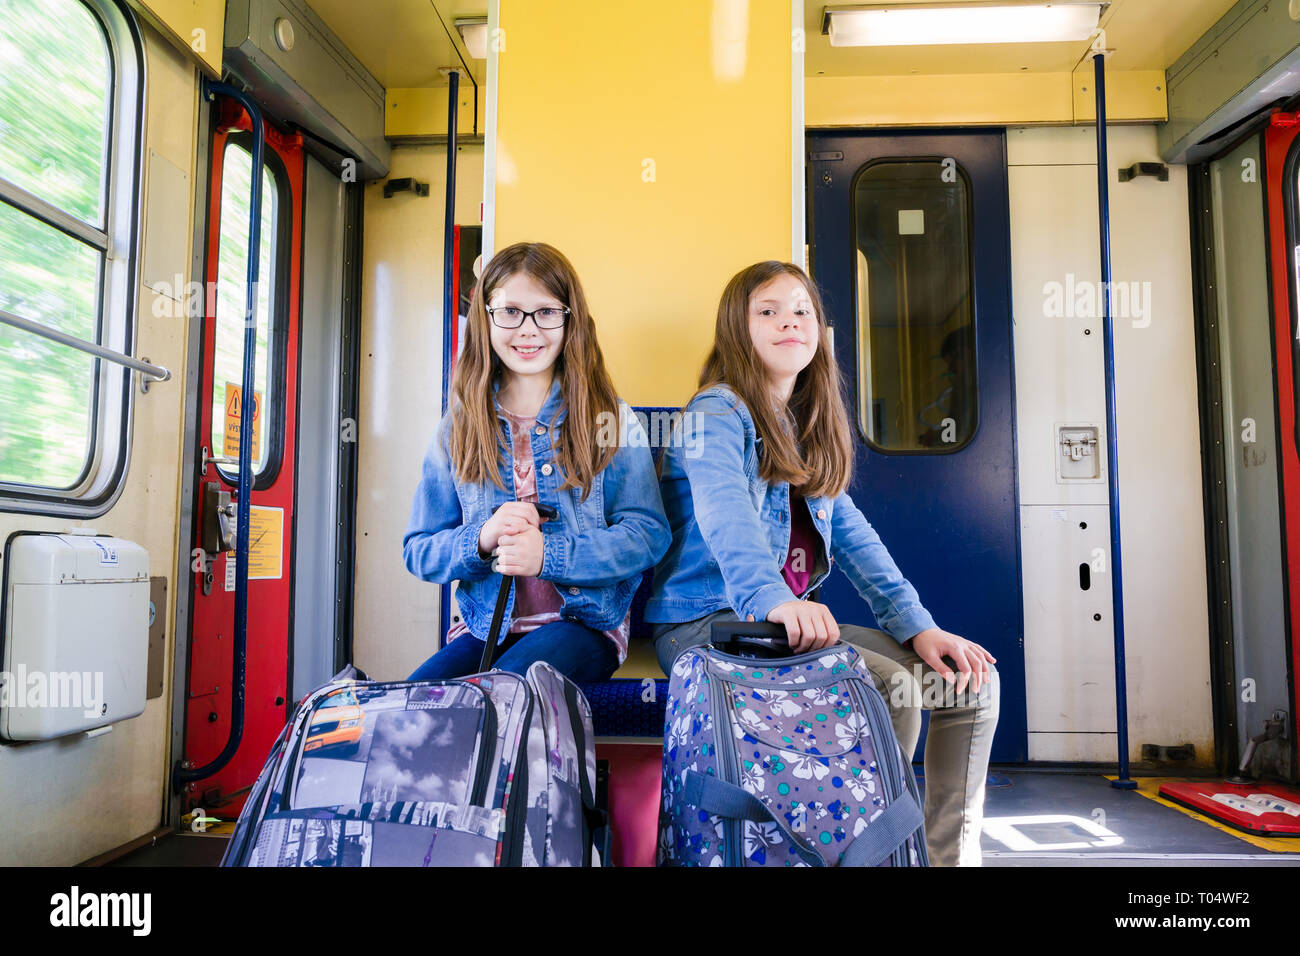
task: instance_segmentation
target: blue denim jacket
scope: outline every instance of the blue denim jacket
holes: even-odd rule
[[[539,578],[554,582],[564,602],[560,615],[601,631],[616,628],[626,615],[644,570],[654,567],[671,541],[646,436],[625,403],[619,402],[621,443],[609,465],[596,475],[589,497],[581,502],[581,489],[565,489],[551,434],[565,419],[566,411],[556,379],[530,436],[539,502],[557,509],[558,519],[543,522],[544,558]],[[466,483],[453,479],[448,450],[451,415],[442,420],[426,455],[403,544],[406,568],[421,579],[442,583],[460,580],[456,599],[471,634],[486,640],[501,578],[479,554],[478,543],[482,527],[499,504],[516,500],[509,453],[499,469],[507,491],[491,483]],[[510,448],[509,422],[498,413],[503,442]],[[513,589],[504,619],[512,620],[514,597]]]
[[[674,540],[658,570],[644,618],[654,623],[678,623],[696,619],[718,610],[731,609],[741,618],[763,621],[776,605],[806,596],[826,578],[834,561],[839,561],[850,581],[871,607],[879,625],[901,643],[935,624],[910,583],[903,577],[879,537],[847,493],[834,497],[808,497],[807,505],[822,542],[807,593],[795,596],[781,574],[789,546],[791,521],[789,483],[768,484],[759,475],[759,438],[750,411],[730,388],[719,385],[700,394],[687,406],[682,420],[683,436],[669,444],[662,466],[661,489]]]

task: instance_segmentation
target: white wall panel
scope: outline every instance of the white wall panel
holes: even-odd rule
[[[446,150],[445,146],[395,147],[392,154],[392,177],[412,176],[431,187],[428,198],[401,192],[385,200],[382,183],[368,184],[365,191],[361,359],[358,431],[359,443],[354,621],[355,664],[376,679],[402,679],[438,648],[439,586],[413,577],[403,563],[402,543],[423,458],[441,414],[442,369],[442,275]],[[479,225],[483,178],[483,146],[468,143],[460,148],[457,173],[457,223]]]
[[[1130,752],[1136,758],[1143,743],[1194,743],[1200,763],[1210,762],[1212,737],[1200,457],[1185,167],[1171,167],[1168,183],[1147,177],[1120,184],[1116,172],[1138,161],[1157,161],[1153,126],[1112,127],[1108,133],[1113,283],[1125,283],[1130,307],[1114,321]],[[1078,644],[1094,612],[1109,619],[1109,605],[1098,613],[1077,607],[1077,565],[1071,578],[1058,536],[1049,533],[1051,509],[1095,505],[1106,546],[1106,484],[1062,485],[1056,478],[1053,423],[1105,422],[1100,308],[1091,315],[1048,315],[1045,284],[1056,281],[1065,289],[1100,280],[1094,132],[1089,128],[1029,128],[1008,130],[1018,435],[1025,579],[1025,636],[1031,760],[1114,759],[1113,747],[1101,757],[1079,756],[1093,750],[1073,739],[1115,724],[1103,725],[1105,688],[1073,700],[1057,701],[1073,668],[1083,668],[1077,682],[1100,675],[1102,651],[1096,641]]]

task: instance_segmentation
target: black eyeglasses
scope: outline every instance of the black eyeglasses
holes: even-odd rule
[[[536,326],[540,329],[556,329],[563,326],[566,318],[570,313],[570,308],[546,307],[529,312],[515,307],[497,307],[485,309],[496,326],[507,329],[515,329],[521,327],[526,318],[532,317]]]

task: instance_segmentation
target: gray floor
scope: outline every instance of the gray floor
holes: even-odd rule
[[[1273,853],[1132,791],[1115,790],[1101,775],[1061,773],[999,771],[991,775],[985,803],[985,831],[982,842],[984,865],[998,867],[1056,866],[1083,867],[1300,866],[1300,853]],[[126,856],[114,866],[217,866],[227,841],[221,837],[178,834]],[[1300,838],[1292,842],[1300,851]]]
[[[1300,866],[1300,853],[1273,853],[1132,791],[1117,790],[1101,775],[1030,772],[1000,772],[993,778],[1004,785],[986,789],[983,855],[985,866]],[[1293,842],[1300,851],[1300,838]]]

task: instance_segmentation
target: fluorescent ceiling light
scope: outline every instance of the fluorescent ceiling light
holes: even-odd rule
[[[902,5],[879,5],[825,8],[822,33],[829,35],[831,45],[835,47],[1081,41],[1089,39],[1098,27],[1103,2],[1008,2]]]
[[[471,58],[480,59],[486,59],[487,53],[487,18],[467,18],[455,20],[455,25],[461,36]]]

